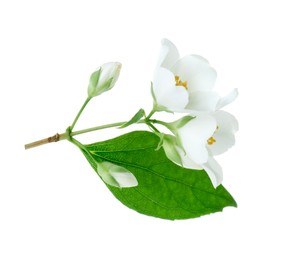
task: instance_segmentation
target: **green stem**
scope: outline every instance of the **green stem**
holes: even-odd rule
[[[152,121],[146,121],[145,123],[153,130],[155,131],[153,132],[160,133],[160,131],[150,122]]]
[[[84,109],[88,103],[91,99],[92,98],[88,97],[87,98],[79,111],[74,120],[71,126],[71,129],[72,131],[79,118]]]
[[[156,111],[155,107],[153,107],[153,108],[149,114],[146,118],[146,120],[150,120],[150,119],[152,116]]]
[[[83,144],[78,141],[74,138],[72,138],[71,137],[70,142],[74,144],[81,149],[86,150]]]
[[[122,121],[124,122],[120,122],[109,124],[104,125],[90,128],[77,131],[71,133],[71,136],[73,136],[82,134],[98,130],[114,127],[120,126],[127,122],[128,121]],[[140,123],[140,122],[141,121],[137,122]]]
[[[94,161],[94,158],[93,158],[91,153],[87,150],[85,146],[74,138],[72,136],[69,141],[75,145],[85,153],[86,153],[86,155],[90,158],[91,158],[92,161]]]
[[[155,124],[159,124],[164,126],[169,129],[171,129],[171,124],[167,123],[166,122],[154,119],[149,121]]]

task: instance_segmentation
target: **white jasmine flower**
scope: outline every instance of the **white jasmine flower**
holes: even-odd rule
[[[166,141],[163,143],[163,147],[168,158],[174,162],[186,168],[195,169],[204,169],[207,173],[214,187],[216,187],[221,184],[223,177],[222,168],[212,156],[218,155],[228,150],[235,142],[234,134],[238,129],[238,123],[234,116],[224,111],[217,111],[208,115],[204,114],[198,115],[176,130],[176,138],[173,136],[168,136]]]
[[[157,110],[162,110],[178,112],[198,113],[201,112],[213,112],[232,102],[236,98],[238,93],[236,89],[230,92],[226,97],[222,98],[217,93],[212,90],[214,86],[217,76],[216,72],[209,64],[207,60],[200,56],[196,55],[190,55],[180,58],[178,51],[174,44],[167,39],[163,39],[157,67],[154,74],[153,85],[153,93],[157,108]]]

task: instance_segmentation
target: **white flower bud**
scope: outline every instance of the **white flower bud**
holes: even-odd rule
[[[92,98],[101,94],[106,91],[110,90],[115,84],[119,76],[122,64],[118,62],[110,62],[104,64],[91,74],[89,83],[88,88],[88,97]]]
[[[100,176],[106,184],[110,185],[115,187],[124,188],[134,187],[138,185],[137,179],[135,177],[130,171],[121,166],[116,165],[110,162],[102,162],[97,164],[97,171]]]

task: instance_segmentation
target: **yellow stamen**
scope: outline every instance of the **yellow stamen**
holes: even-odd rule
[[[216,138],[215,140],[213,136],[212,136],[207,140],[207,144],[210,145],[211,145],[216,142]],[[219,128],[219,127],[217,124],[216,131],[215,129],[214,134]]]
[[[177,75],[175,75],[175,78],[176,86],[181,86],[185,88],[187,90],[188,90],[187,83],[187,81],[184,81],[184,82],[179,79],[181,78]]]
[[[208,145],[211,145],[217,141],[212,137],[210,137],[207,141]]]

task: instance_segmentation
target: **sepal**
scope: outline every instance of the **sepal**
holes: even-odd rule
[[[144,116],[145,116],[145,111],[142,109],[140,109],[130,120],[120,126],[119,128],[124,128],[136,123]]]

